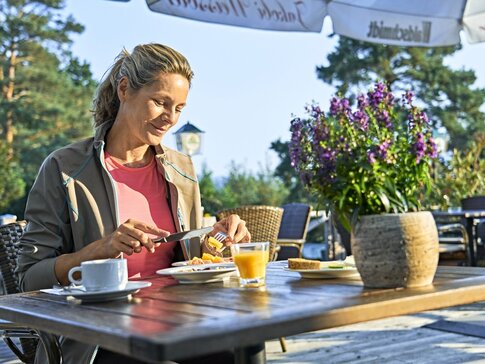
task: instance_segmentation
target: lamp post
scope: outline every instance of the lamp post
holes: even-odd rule
[[[201,152],[202,136],[204,132],[189,122],[188,122],[176,131],[174,133],[176,140],[177,149],[182,152],[190,156],[202,153]]]

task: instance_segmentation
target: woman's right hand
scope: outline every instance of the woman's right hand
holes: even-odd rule
[[[168,231],[160,229],[154,226],[133,219],[129,219],[122,224],[112,233],[106,237],[95,242],[97,246],[98,252],[106,258],[108,257],[113,258],[118,257],[121,253],[131,255],[134,253],[140,253],[144,247],[146,249],[153,254],[156,248],[162,243],[154,243],[149,235],[154,235],[158,237],[164,237],[170,234]]]
[[[119,226],[114,232],[102,239],[92,242],[76,252],[61,255],[56,258],[54,270],[59,283],[63,285],[69,284],[68,273],[71,268],[80,265],[83,261],[100,259],[117,258],[123,253],[129,255],[141,252],[143,248],[153,253],[160,243],[154,243],[148,234],[163,237],[170,235],[169,232],[133,219],[129,219]]]

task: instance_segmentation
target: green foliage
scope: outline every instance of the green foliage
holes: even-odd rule
[[[318,205],[317,197],[313,195],[306,189],[292,166],[288,152],[289,142],[282,142],[280,139],[271,143],[270,149],[276,152],[280,160],[279,164],[274,171],[274,176],[280,179],[287,188],[289,192],[283,203],[299,202],[303,203],[307,203],[315,207]]]
[[[436,146],[431,136],[431,128],[426,114],[413,104],[412,92],[408,91],[403,97],[402,105],[397,103],[393,94],[381,83],[376,83],[374,89],[368,92],[366,96],[359,94],[357,110],[352,110],[348,99],[333,97],[329,113],[323,113],[316,104],[308,110],[309,118],[304,120],[297,118],[291,122],[291,132],[290,155],[292,164],[298,172],[305,186],[318,194],[326,209],[335,212],[344,226],[348,229],[357,216],[382,213],[415,211],[420,209],[419,194],[423,186],[429,184],[429,163],[437,155]]]
[[[14,200],[21,197],[24,192],[25,184],[21,175],[21,170],[15,160],[7,157],[7,148],[6,143],[0,140],[0,212],[12,212],[7,209],[10,203]]]
[[[267,205],[278,206],[282,204],[288,194],[288,192],[284,185],[279,179],[275,177],[268,167],[262,169],[255,174],[247,170],[242,166],[232,162],[228,175],[224,180],[220,187],[217,187],[212,179],[212,174],[204,167],[202,175],[199,179],[202,200],[202,204],[205,212],[214,215],[220,210],[245,205]]]
[[[328,66],[317,66],[318,77],[328,84],[336,86],[339,94],[348,97],[352,100],[358,92],[367,88],[369,84],[379,80],[384,80],[390,87],[394,91],[413,89],[420,103],[424,104],[424,109],[430,118],[434,126],[444,126],[449,134],[451,147],[460,149],[464,148],[469,140],[469,136],[479,131],[485,131],[484,114],[480,109],[485,101],[485,89],[472,87],[476,80],[475,73],[469,69],[454,70],[444,64],[446,59],[458,50],[461,46],[429,48],[388,46],[359,41],[344,37],[340,37],[336,50],[328,55]]]
[[[214,215],[219,210],[223,209],[223,203],[220,198],[220,194],[216,186],[212,176],[212,172],[211,172],[204,163],[201,176],[199,178],[199,185],[201,194],[202,204],[204,208],[204,214]]]
[[[64,0],[0,0],[0,89],[0,138],[8,144],[7,154],[17,158],[21,167],[24,183],[29,189],[43,159],[52,151],[76,140],[92,134],[90,107],[96,84],[92,77],[89,65],[73,56],[70,51],[71,35],[82,32],[84,28],[70,17],[63,16],[61,11],[64,7]],[[23,199],[11,206],[19,217],[23,214]]]
[[[485,195],[485,133],[481,133],[476,135],[470,147],[462,151],[454,149],[451,160],[447,161],[442,160],[434,164],[432,175],[431,191],[429,195],[426,199],[426,205],[431,209],[439,208],[445,210],[451,207],[459,207],[463,198],[479,195]]]

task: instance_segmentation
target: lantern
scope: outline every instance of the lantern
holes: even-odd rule
[[[176,139],[177,149],[183,153],[187,154],[190,156],[202,153],[201,152],[202,136],[204,132],[189,122],[188,122],[174,133]]]

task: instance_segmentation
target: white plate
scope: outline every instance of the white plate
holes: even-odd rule
[[[81,300],[84,302],[102,302],[107,301],[124,299],[130,294],[134,293],[143,288],[151,286],[152,282],[140,281],[129,281],[124,289],[117,290],[101,291],[84,291],[82,286],[79,286],[79,289],[65,290],[57,288],[41,290],[44,292],[64,296],[72,296]]]
[[[210,266],[214,265],[219,266],[226,266],[231,267],[236,265],[232,262],[213,263],[195,264],[189,264],[190,260],[186,260],[188,261],[181,261],[172,263],[172,266],[176,267],[191,266],[199,266],[197,267],[204,266]]]
[[[171,276],[176,279],[181,283],[185,284],[202,283],[208,283],[221,281],[225,278],[235,274],[236,272],[236,268],[234,264],[228,265],[228,263],[224,263],[220,264],[213,264],[195,265],[162,269],[155,272],[160,275]]]
[[[360,276],[356,268],[348,266],[343,268],[333,268],[323,267],[319,269],[290,269],[284,266],[284,270],[298,273],[304,278],[322,279],[343,278],[351,277],[356,276]]]

